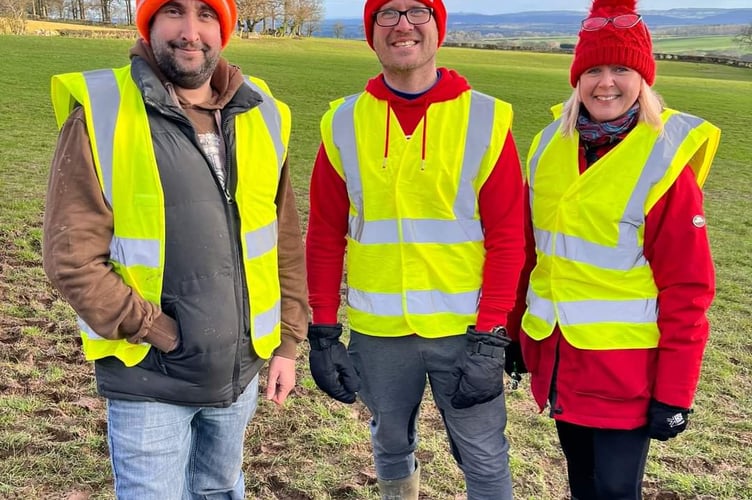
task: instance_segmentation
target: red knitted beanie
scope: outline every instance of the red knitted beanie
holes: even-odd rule
[[[217,13],[219,21],[222,39],[222,48],[226,46],[234,30],[236,29],[238,16],[235,0],[202,0]],[[168,0],[136,0],[136,24],[140,35],[145,41],[149,42],[150,38],[150,26],[152,18],[156,13]]]
[[[436,23],[438,30],[438,45],[440,46],[443,42],[446,34],[447,12],[442,0],[419,0],[426,6],[433,9],[433,17]],[[367,42],[372,49],[373,47],[373,33],[375,21],[373,17],[374,13],[390,0],[367,0],[364,7],[364,28]]]
[[[617,28],[613,22],[607,22],[602,28],[592,31],[581,29],[575,50],[573,62],[570,71],[570,84],[575,87],[582,73],[593,67],[603,65],[622,65],[630,68],[640,73],[649,86],[655,82],[656,65],[653,56],[653,50],[651,36],[643,20],[630,28]],[[588,18],[600,17],[610,19],[620,15],[631,14],[636,14],[636,0],[594,0]]]

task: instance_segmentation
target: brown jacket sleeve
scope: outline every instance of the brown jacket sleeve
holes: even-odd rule
[[[162,313],[158,305],[147,302],[132,290],[113,270],[109,260],[109,247],[113,234],[113,216],[101,190],[93,161],[88,133],[82,109],[77,107],[61,129],[51,167],[43,229],[43,267],[52,284],[85,322],[100,336],[109,339],[125,338],[134,343],[145,341],[166,352],[175,348],[178,341],[176,322]]]
[[[296,206],[294,193],[291,185],[288,162],[284,162],[277,199],[278,225],[279,223],[278,252],[279,274],[281,293],[281,327],[282,335],[281,344],[275,351],[275,355],[295,360],[296,354],[296,344],[306,339],[309,314],[307,299],[308,294],[304,247],[299,218]]]

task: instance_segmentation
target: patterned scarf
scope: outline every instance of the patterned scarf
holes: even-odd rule
[[[583,106],[579,115],[576,128],[580,135],[581,140],[589,147],[598,146],[619,142],[631,130],[638,120],[640,107],[637,101],[627,112],[618,118],[607,122],[594,122],[589,115]]]

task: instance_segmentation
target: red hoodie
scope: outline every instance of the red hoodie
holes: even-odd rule
[[[524,261],[524,193],[521,169],[514,141],[510,131],[495,167],[479,194],[479,207],[481,222],[484,229],[486,256],[476,328],[481,331],[488,331],[494,326],[506,324],[508,314],[514,306],[519,273]],[[309,301],[313,311],[313,322],[323,324],[337,322],[350,202],[344,180],[335,171],[321,144],[313,170],[310,188],[310,208],[306,246],[309,292]],[[470,89],[466,80],[454,71],[440,68],[440,77],[434,87],[418,98],[410,100],[398,96],[386,86],[382,74],[368,81],[365,90],[377,98],[388,102],[406,135],[410,135],[424,117],[430,104],[452,100]]]

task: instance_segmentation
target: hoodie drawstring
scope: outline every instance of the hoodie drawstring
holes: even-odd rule
[[[390,131],[391,115],[391,105],[389,101],[387,101],[386,120],[386,131],[385,136],[384,155],[383,160],[382,167],[384,170],[387,166],[389,148]]]
[[[422,122],[423,120],[423,128],[421,142],[421,164],[420,168],[422,172],[425,170],[426,155],[427,149],[427,126],[428,128],[427,112],[429,105],[427,101],[424,106]],[[389,151],[390,130],[391,120],[391,103],[387,100],[386,121],[385,139],[382,169],[387,167]]]
[[[428,108],[428,103],[426,103],[424,108],[423,115],[423,130],[422,134],[421,157],[421,171],[425,170],[426,147],[427,141],[427,132],[428,122],[427,118],[428,118],[427,112]]]

